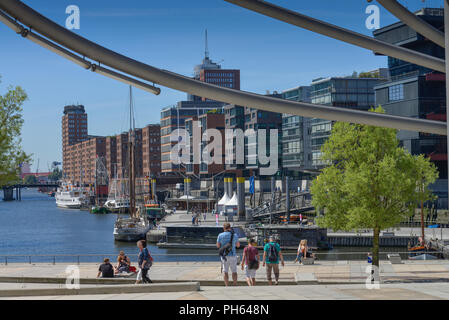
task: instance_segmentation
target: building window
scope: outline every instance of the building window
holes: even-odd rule
[[[397,84],[399,85],[394,85],[388,88],[389,90],[389,101],[394,101],[403,100],[404,98],[404,89],[403,84]]]

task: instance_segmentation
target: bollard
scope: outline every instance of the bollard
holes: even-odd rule
[[[156,201],[156,179],[151,179],[151,190],[152,200]]]
[[[233,178],[228,178],[228,183],[229,193],[229,197],[232,198],[234,194],[233,185]]]
[[[240,221],[244,221],[249,217],[246,217],[245,202],[245,178],[241,177],[237,177],[236,181],[237,183],[237,188],[238,208],[238,220]]]

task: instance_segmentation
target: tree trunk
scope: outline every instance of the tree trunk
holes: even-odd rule
[[[378,267],[379,267],[379,245],[380,229],[379,227],[375,227],[373,231],[373,251],[372,256],[373,254],[372,265]]]

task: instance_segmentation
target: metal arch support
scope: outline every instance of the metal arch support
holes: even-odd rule
[[[99,74],[124,83],[154,94],[159,96],[161,89],[138,80],[125,76],[127,75],[120,74],[112,70],[109,70],[98,65],[92,63],[44,38],[25,28],[0,11],[0,21],[4,23],[18,34],[27,39],[39,45],[48,50],[53,52],[66,59],[88,70],[90,70]]]
[[[395,0],[377,0],[377,2],[383,6],[387,10],[411,28],[443,48],[445,47],[445,42],[444,33],[434,27],[421,19],[399,3]],[[368,0],[369,3],[373,0]]]
[[[0,8],[26,25],[31,27],[41,34],[72,51],[127,74],[177,90],[224,102],[268,111],[302,116],[306,117],[355,123],[443,135],[447,134],[446,123],[442,122],[415,118],[410,118],[328,106],[297,102],[265,96],[248,92],[221,87],[190,78],[168,71],[153,67],[119,54],[86,39],[62,27],[41,15],[17,0],[1,0]]]
[[[374,51],[376,53],[392,57],[445,73],[445,61],[441,59],[428,55],[381,41],[350,30],[346,29],[321,21],[264,1],[254,0],[225,0],[225,1],[250,10],[299,27],[360,47]]]

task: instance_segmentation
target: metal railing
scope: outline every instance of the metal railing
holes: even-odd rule
[[[0,261],[5,265],[13,263],[26,263],[30,264],[43,263],[49,263],[53,265],[57,263],[73,263],[79,265],[82,263],[102,263],[104,258],[109,258],[114,265],[118,254],[62,254],[22,255],[0,255]],[[213,262],[219,262],[220,260],[218,253],[196,253],[192,254],[150,254],[156,262],[171,262],[175,263],[186,262],[194,262],[198,263]],[[365,251],[350,252],[312,251],[318,261],[366,261],[368,252],[372,249],[367,247]],[[408,258],[409,252],[401,250],[397,251],[388,250],[379,252],[380,260],[388,260],[388,254],[399,254],[403,260]],[[296,252],[288,251],[282,253],[286,262],[293,262],[297,256]],[[137,253],[128,255],[132,262],[137,262]],[[438,254],[442,255],[444,251],[432,251],[432,254]],[[239,248],[237,255],[241,258],[242,254]],[[263,251],[259,249],[260,258],[262,258]]]

